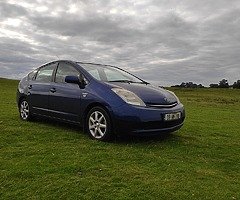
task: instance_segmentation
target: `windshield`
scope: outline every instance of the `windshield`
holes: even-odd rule
[[[103,65],[91,64],[79,63],[81,67],[82,67],[95,78],[98,80],[108,82],[126,82],[131,83],[129,82],[136,83],[146,83],[136,77],[126,72],[115,67],[107,66]]]

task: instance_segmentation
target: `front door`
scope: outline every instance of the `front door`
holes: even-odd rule
[[[65,77],[68,76],[79,76],[80,72],[76,69],[70,63],[64,62],[60,62],[57,69],[54,82],[51,84],[49,100],[49,109],[52,114],[50,114],[56,118],[60,118],[69,121],[79,122],[80,109],[81,103],[81,94],[82,92],[78,84],[68,83],[65,82]]]

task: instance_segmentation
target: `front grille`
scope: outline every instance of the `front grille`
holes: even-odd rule
[[[170,104],[145,104],[149,107],[158,108],[171,108],[177,105],[177,102]]]

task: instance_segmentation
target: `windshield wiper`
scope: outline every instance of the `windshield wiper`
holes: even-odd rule
[[[107,82],[117,82],[130,83],[135,83],[133,81],[129,80],[114,80],[110,81]]]
[[[145,81],[139,82],[128,80],[113,80],[111,81],[107,81],[110,82],[118,82],[129,83],[133,83],[146,84],[146,85],[149,84],[149,83]]]
[[[151,84],[145,81],[143,81],[140,83],[148,85],[149,84]]]

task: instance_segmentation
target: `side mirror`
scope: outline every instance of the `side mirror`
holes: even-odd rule
[[[68,83],[70,83],[79,84],[79,80],[78,76],[66,76],[65,78],[65,82]]]
[[[83,75],[78,76],[80,77],[76,76],[66,76],[65,78],[65,82],[68,83],[78,84],[81,89],[83,89],[85,86],[86,85],[84,79]]]

